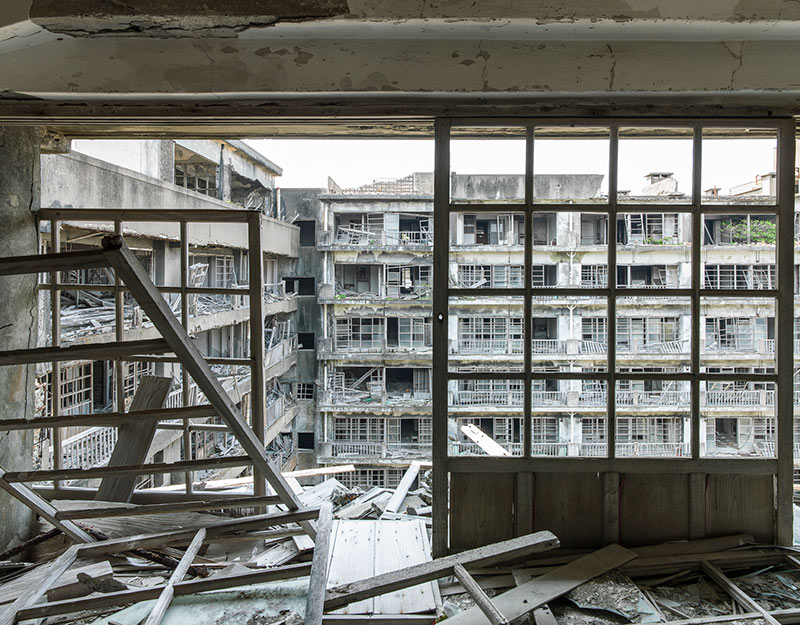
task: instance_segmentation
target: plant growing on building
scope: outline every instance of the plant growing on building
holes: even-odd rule
[[[748,232],[748,223],[745,219],[735,222],[731,221],[724,223],[721,227],[721,232],[729,239],[731,243],[738,243],[745,244],[750,243],[775,244],[776,240],[776,224],[767,220],[759,219],[750,219]]]

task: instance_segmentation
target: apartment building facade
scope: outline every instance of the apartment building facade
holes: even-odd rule
[[[42,155],[42,203],[43,207],[170,210],[220,210],[246,208],[261,212],[265,293],[265,417],[270,447],[283,466],[293,466],[295,442],[292,432],[297,405],[291,390],[297,356],[296,299],[285,290],[282,276],[289,271],[297,258],[298,229],[280,218],[274,184],[282,169],[243,143],[234,141],[74,141],[70,153]],[[243,289],[242,295],[204,293],[187,295],[188,331],[205,357],[224,359],[247,359],[250,355],[250,308],[246,290],[250,276],[247,224],[186,224],[183,234],[179,222],[124,222],[123,236],[157,287],[178,287],[182,279],[182,235],[186,236],[188,252],[187,285],[196,288]],[[185,392],[179,364],[156,359],[150,362],[124,362],[118,370],[111,361],[77,361],[60,365],[60,406],[52,406],[53,377],[49,366],[39,366],[37,384],[41,415],[104,412],[129,407],[142,375],[173,377],[166,408],[202,402],[202,397],[192,382]],[[60,341],[64,346],[115,341],[114,276],[106,270],[62,271],[59,282],[76,287],[61,290]],[[181,423],[161,423],[146,461],[169,462],[185,459],[188,451],[194,460],[232,452],[236,442],[214,418],[192,424],[191,450],[187,450]],[[61,430],[61,463],[65,468],[105,465],[116,442],[117,427],[74,427]],[[62,221],[59,232],[61,251],[97,248],[103,236],[114,231],[114,222]],[[249,414],[251,379],[249,367],[220,363],[211,367],[243,414]],[[153,338],[159,335],[133,299],[123,295],[124,338],[129,341]],[[54,451],[51,431],[39,430],[36,451],[41,466],[52,466]],[[50,342],[50,299],[43,289],[40,300],[40,335]],[[142,476],[139,487],[184,483],[184,474]],[[180,293],[163,294],[178,317],[182,316]],[[50,250],[52,239],[49,223],[42,223],[42,247]],[[234,469],[200,477],[229,477]]]
[[[331,181],[327,190],[282,190],[304,196],[302,217],[316,234],[316,249],[306,248],[308,273],[317,288],[318,317],[308,319],[307,331],[315,334],[317,364],[316,381],[305,427],[313,434],[318,464],[355,463],[357,470],[343,479],[365,485],[394,485],[410,460],[431,458],[431,309],[433,230],[432,174],[419,174],[345,190]],[[626,286],[662,291],[692,287],[692,215],[669,208],[689,203],[670,172],[649,173],[644,195],[621,197],[616,225],[609,229],[607,213],[539,212],[533,218],[532,366],[541,372],[592,372],[608,367],[608,307],[606,298],[580,294],[580,288],[607,287],[609,244],[616,247],[616,361],[621,372],[642,374],[642,380],[618,380],[616,391],[616,456],[690,456],[690,382],[658,380],[658,373],[689,371],[692,324],[688,297],[624,298]],[[449,285],[471,293],[449,301],[448,360],[452,371],[494,373],[485,380],[458,380],[448,383],[450,455],[487,453],[465,430],[472,424],[503,447],[505,454],[523,453],[523,382],[502,379],[501,373],[523,370],[523,297],[497,297],[499,289],[523,287],[525,220],[510,207],[508,212],[463,211],[450,215],[449,236]],[[775,438],[774,385],[739,380],[747,374],[775,371],[775,314],[773,300],[748,297],[735,306],[709,296],[700,302],[700,366],[712,373],[731,374],[731,381],[701,382],[701,454],[719,456],[772,456]],[[701,225],[701,279],[706,290],[767,289],[775,287],[775,221],[757,212],[775,193],[767,174],[758,185],[742,185],[721,196],[718,189],[707,190],[709,201],[742,207],[739,213],[706,214]],[[534,456],[601,456],[606,454],[607,389],[598,380],[533,380],[531,445]],[[523,176],[465,175],[451,174],[451,198],[475,202],[523,197]],[[551,202],[602,200],[602,175],[536,175],[534,183]],[[547,296],[552,286],[579,290],[574,296]],[[652,211],[625,210],[625,204],[654,206]],[[286,208],[298,216],[294,200]]]

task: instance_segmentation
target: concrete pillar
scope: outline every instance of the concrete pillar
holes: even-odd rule
[[[38,128],[0,126],[0,202],[0,256],[35,255],[38,251],[38,236],[35,216],[40,200],[40,142]],[[0,277],[0,344],[3,350],[34,348],[38,345],[37,275]],[[30,418],[34,417],[34,396],[35,366],[0,366],[0,419]],[[27,508],[3,492],[0,492],[0,549],[11,547],[27,539],[33,527],[34,516]],[[7,470],[29,470],[32,465],[33,443],[33,430],[8,433],[0,432],[0,464]]]

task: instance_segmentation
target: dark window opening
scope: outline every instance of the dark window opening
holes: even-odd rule
[[[315,333],[298,333],[298,349],[310,350],[314,349],[315,341]]]
[[[312,277],[289,277],[284,278],[287,293],[294,293],[300,296],[311,296],[315,295],[315,279]]]
[[[315,446],[315,436],[313,432],[298,432],[297,437],[298,437],[297,442],[298,449],[310,450],[314,450]]]
[[[300,246],[305,247],[312,247],[316,245],[316,239],[315,232],[316,222],[313,220],[304,220],[302,221],[296,221],[293,223],[300,228],[299,241]]]

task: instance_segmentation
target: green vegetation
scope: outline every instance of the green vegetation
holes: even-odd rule
[[[728,236],[731,243],[737,243],[744,244],[748,243],[757,244],[775,244],[776,240],[776,224],[767,220],[759,219],[750,219],[750,229],[748,234],[748,224],[746,220],[740,220],[736,222],[730,221],[722,224],[721,229],[722,234]]]

